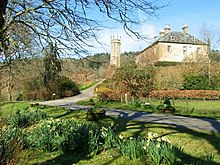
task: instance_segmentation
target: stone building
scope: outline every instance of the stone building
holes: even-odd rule
[[[114,35],[112,38],[111,36],[111,48],[110,63],[108,68],[106,72],[106,78],[108,78],[112,77],[117,67],[118,69],[120,66],[120,62],[121,46],[121,39],[117,37],[115,39]]]
[[[155,42],[139,53],[136,57],[136,63],[143,66],[147,64],[155,64],[155,63],[164,61],[169,62],[197,62],[201,60],[208,60],[208,45],[191,35],[188,30],[188,27],[185,23],[184,25],[181,32],[179,32],[171,31],[170,25],[166,25],[164,29],[160,31],[160,37]]]
[[[111,38],[111,51],[110,62],[110,66],[115,66],[113,67],[119,68],[120,66],[120,61],[121,45],[121,39],[117,37],[116,39],[114,36]]]

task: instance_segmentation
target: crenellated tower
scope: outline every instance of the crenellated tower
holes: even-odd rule
[[[111,51],[110,62],[110,66],[115,66],[113,67],[119,68],[120,66],[120,60],[121,44],[121,40],[120,36],[119,38],[117,37],[116,39],[113,35],[113,37],[111,37]]]

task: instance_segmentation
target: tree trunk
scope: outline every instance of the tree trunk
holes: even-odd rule
[[[2,30],[5,24],[5,18],[4,17],[6,13],[6,7],[8,3],[8,0],[0,0],[0,30]]]
[[[3,29],[5,25],[5,21],[6,7],[8,3],[8,0],[0,0],[0,52],[4,52],[5,46],[5,40],[4,31]]]

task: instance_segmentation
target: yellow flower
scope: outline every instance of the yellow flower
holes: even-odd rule
[[[157,148],[160,148],[160,143],[158,143],[157,146]]]
[[[123,135],[120,134],[119,137],[121,139],[125,138],[123,136]]]

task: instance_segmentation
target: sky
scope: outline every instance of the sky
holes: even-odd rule
[[[220,0],[160,0],[159,2],[166,4],[168,3],[168,5],[157,12],[157,17],[151,17],[151,19],[146,22],[141,26],[139,26],[137,30],[142,34],[149,37],[147,38],[151,39],[147,41],[143,40],[138,40],[133,37],[133,39],[124,32],[123,28],[118,25],[115,25],[116,28],[112,29],[103,29],[99,34],[99,41],[104,45],[94,45],[94,48],[90,50],[93,53],[99,53],[101,52],[110,53],[110,48],[111,36],[121,37],[121,52],[130,51],[140,51],[146,48],[150,44],[154,41],[154,37],[159,35],[159,31],[164,28],[165,25],[168,24],[171,26],[171,31],[182,31],[183,24],[187,24],[189,28],[189,33],[194,36],[200,39],[201,37],[200,31],[202,25],[205,25],[211,29],[215,32],[215,38],[217,41],[217,35],[220,39],[220,33],[218,35],[218,31],[220,32]],[[214,48],[219,48],[219,44],[214,44]]]

